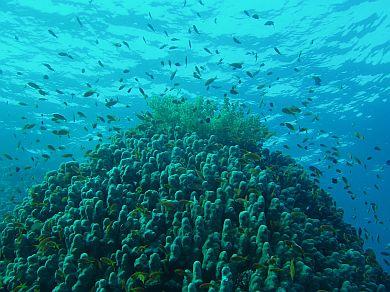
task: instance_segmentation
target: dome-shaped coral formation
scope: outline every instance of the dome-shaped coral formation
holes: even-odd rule
[[[0,272],[4,289],[23,291],[255,291],[383,291],[390,288],[388,278],[376,261],[373,252],[363,250],[363,243],[353,227],[343,222],[343,211],[335,206],[334,200],[309,178],[308,173],[292,159],[264,148],[254,149],[231,143],[220,144],[230,133],[223,137],[210,134],[207,125],[201,135],[189,133],[184,123],[170,127],[159,127],[153,114],[142,116],[143,124],[123,137],[114,136],[111,143],[98,146],[86,163],[69,162],[62,164],[58,170],[49,172],[42,183],[31,188],[29,197],[0,224],[1,240]]]

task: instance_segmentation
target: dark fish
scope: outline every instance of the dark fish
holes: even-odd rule
[[[82,27],[83,25],[79,17],[77,16],[76,18],[80,26]]]
[[[46,160],[50,159],[50,156],[49,155],[44,153],[45,154],[40,155]]]
[[[254,14],[253,13],[252,18],[257,19],[259,19],[260,18],[258,14]]]
[[[91,96],[97,92],[93,90],[90,90],[86,92],[82,95],[85,97],[87,97]]]
[[[190,40],[188,42],[190,50],[192,48],[191,41]]]
[[[207,53],[212,54],[212,53],[208,48],[204,48],[204,49]]]
[[[110,108],[118,103],[119,99],[118,98],[116,99],[110,98],[112,99],[106,100],[105,106],[109,108]]]
[[[3,155],[6,159],[10,160],[14,160],[13,159],[9,154],[5,153]]]
[[[318,176],[322,176],[323,172],[321,170],[314,166],[309,166],[309,169]]]
[[[194,24],[193,27],[194,31],[198,34],[200,34],[200,33],[196,26]]]
[[[212,83],[217,79],[217,75],[216,77],[208,79],[205,83],[205,86],[208,86]]]
[[[98,63],[101,67],[105,67],[104,66],[100,60],[99,59]]]
[[[152,79],[154,79],[154,77],[151,73],[145,72],[146,75]]]
[[[51,66],[50,64],[44,63],[43,65],[49,69],[49,70],[54,71],[55,71]]]
[[[282,112],[286,114],[295,115],[296,113],[300,113],[301,111],[298,107],[294,106],[290,106],[292,107],[288,107],[282,108]]]
[[[195,66],[195,69],[198,75],[201,75],[201,73],[198,66]]]
[[[45,90],[39,89],[38,92],[39,94],[44,96],[47,95],[47,92],[43,91]]]
[[[40,88],[38,85],[33,82],[29,82],[26,84],[33,88],[39,90]]]
[[[238,44],[242,44],[241,43],[236,37],[233,37],[234,42]]]
[[[126,41],[122,41],[122,42],[129,50],[129,45]]]
[[[177,70],[176,70],[171,74],[170,79],[172,81],[174,79],[177,72]]]
[[[23,130],[30,129],[34,128],[36,124],[27,124],[22,128]]]
[[[337,178],[332,178],[332,183],[335,184],[338,182]]]
[[[292,131],[295,131],[295,126],[294,128],[293,124],[286,122],[283,124],[289,129]]]
[[[50,150],[55,151],[56,150],[54,146],[49,144],[48,146],[47,144],[47,148]]]
[[[150,24],[148,23],[147,25],[154,33],[155,31],[154,27]]]
[[[236,88],[236,86],[232,86],[231,90],[230,88],[230,93],[234,95],[237,95],[239,93]]]
[[[281,55],[281,53],[277,47],[274,47],[275,52],[280,55]]]
[[[59,38],[57,36],[53,31],[49,29],[48,32],[53,36],[56,38]]]
[[[249,18],[251,16],[247,10],[244,10],[244,12]]]
[[[269,26],[274,26],[274,22],[270,20],[266,22],[263,24]]]
[[[140,87],[139,86],[139,90],[142,95],[146,98],[147,96],[144,90]]]
[[[321,85],[321,81],[323,81],[319,78],[321,77],[315,76],[312,77],[315,83],[315,85],[320,86]]]
[[[57,130],[53,130],[52,133],[59,136],[64,136],[69,135],[69,130],[64,128]]]
[[[86,115],[83,113],[79,111],[77,113],[80,117],[85,118],[86,118]]]
[[[56,120],[61,120],[66,121],[67,119],[62,115],[57,113],[53,113],[53,118],[58,119]]]
[[[387,160],[386,163],[389,167],[390,165],[390,160]]]
[[[231,63],[230,66],[231,66],[235,69],[241,69],[243,64],[244,63]]]
[[[165,44],[161,46],[160,45],[159,49],[163,49],[169,45],[167,44]]]

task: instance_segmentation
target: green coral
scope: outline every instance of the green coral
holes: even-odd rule
[[[232,102],[226,97],[222,105],[212,100],[199,97],[193,99],[179,98],[167,95],[165,96],[155,96],[148,99],[147,102],[152,111],[152,119],[141,116],[141,120],[145,123],[153,120],[155,128],[158,131],[179,127],[182,133],[187,133],[196,132],[200,138],[206,138],[211,135],[215,135],[219,143],[226,145],[239,145],[247,149],[253,149],[258,143],[263,141],[269,137],[270,133],[265,125],[261,123],[259,115],[252,114],[244,111],[244,106],[237,102]]]

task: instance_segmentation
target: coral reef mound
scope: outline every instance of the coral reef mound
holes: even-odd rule
[[[390,291],[389,277],[378,264],[372,251],[363,251],[363,242],[353,227],[343,222],[343,210],[337,207],[329,194],[322,190],[306,171],[292,159],[279,152],[273,152],[255,143],[268,135],[265,127],[256,125],[257,118],[244,115],[240,108],[226,102],[222,109],[209,102],[195,102],[170,98],[151,99],[152,113],[139,115],[142,124],[122,135],[113,136],[110,143],[100,144],[89,155],[88,162],[80,163],[74,161],[63,163],[58,170],[48,172],[41,183],[32,187],[28,197],[0,222],[0,267],[1,283],[3,291],[286,291]],[[227,120],[233,118],[231,126],[226,127]]]

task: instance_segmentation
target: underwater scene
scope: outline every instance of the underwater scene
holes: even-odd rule
[[[390,130],[390,4],[388,0],[270,0],[266,1],[200,0],[161,0],[0,0],[0,291],[190,291],[230,292],[237,291],[390,291]]]

